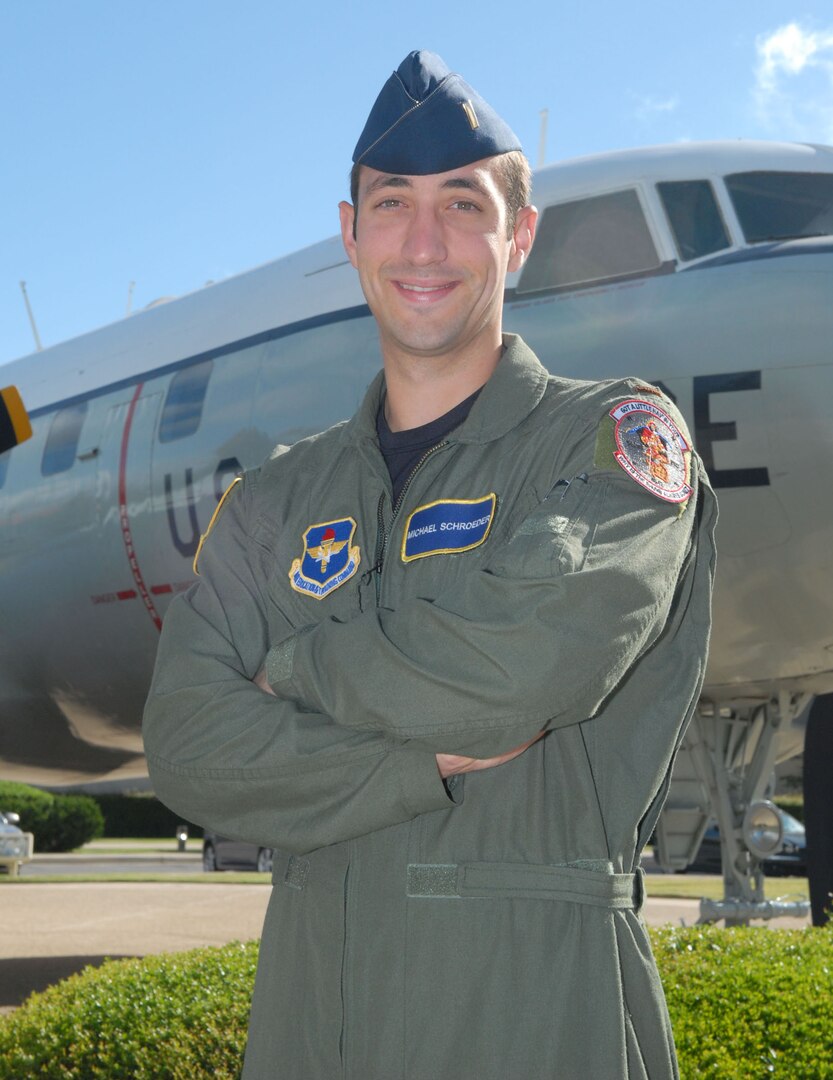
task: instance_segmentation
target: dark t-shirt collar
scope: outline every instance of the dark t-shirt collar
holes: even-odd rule
[[[482,387],[446,413],[424,425],[403,431],[391,432],[385,417],[385,396],[381,398],[376,419],[376,427],[379,445],[390,475],[395,502],[410,473],[424,453],[442,441],[450,432],[463,423],[481,391]]]

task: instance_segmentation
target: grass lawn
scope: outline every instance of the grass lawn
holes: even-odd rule
[[[104,872],[99,873],[86,871],[77,873],[53,874],[39,874],[35,876],[11,877],[7,875],[0,875],[0,886],[72,883],[134,882],[168,884],[174,883],[197,884],[270,884],[271,874],[252,871],[228,871],[209,873],[144,872],[140,870],[114,873]]]
[[[92,841],[85,845],[76,852],[67,854],[112,855],[134,854],[151,855],[174,854],[178,853],[178,845],[175,837],[169,838],[104,838]],[[189,838],[186,842],[185,852],[198,856],[202,850],[202,838]]]
[[[723,895],[723,879],[718,875],[672,874],[649,874],[644,881],[647,897],[690,898],[698,899],[704,897],[711,899],[721,899]],[[807,878],[795,877],[775,877],[765,879],[765,897],[772,900],[779,898],[806,899],[809,895]]]

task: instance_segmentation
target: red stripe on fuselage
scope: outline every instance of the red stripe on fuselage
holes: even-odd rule
[[[126,481],[126,468],[129,437],[135,411],[144,383],[138,383],[128,409],[122,439],[119,468],[119,516],[125,550],[134,580],[147,610],[157,629],[161,632],[162,622],[143,579],[134,547],[127,506]]]

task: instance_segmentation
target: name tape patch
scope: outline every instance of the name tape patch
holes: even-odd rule
[[[293,560],[289,573],[291,587],[298,592],[316,599],[321,599],[350,579],[356,572],[361,559],[359,545],[351,546],[357,525],[353,517],[312,525],[303,533],[304,550],[301,557]]]
[[[690,449],[685,438],[671,417],[665,411],[649,401],[633,399],[620,404],[609,413],[615,422],[615,460],[634,480],[661,499],[673,503],[684,503],[693,491],[690,484]]]
[[[416,509],[407,520],[403,536],[401,556],[404,563],[434,555],[465,552],[482,544],[488,536],[494,516],[497,499],[495,492],[480,499],[474,500],[439,500]]]

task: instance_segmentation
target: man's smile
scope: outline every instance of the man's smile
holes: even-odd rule
[[[456,288],[457,281],[434,283],[436,284],[410,282],[399,280],[393,280],[392,283],[398,291],[406,293],[410,301],[423,302],[429,302],[443,298]]]

